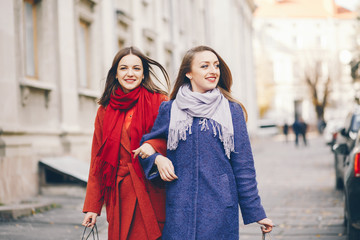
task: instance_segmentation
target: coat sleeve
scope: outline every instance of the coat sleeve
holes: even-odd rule
[[[230,161],[236,181],[238,198],[241,211],[244,223],[245,224],[253,223],[266,218],[266,214],[262,205],[257,186],[255,166],[249,138],[246,126],[246,124],[242,108],[236,103],[230,103],[234,129],[234,134],[235,152],[232,152]]]
[[[164,102],[160,105],[159,109],[159,113],[156,119],[153,127],[150,133],[143,135],[140,145],[144,143],[144,142],[153,143],[155,139],[163,139],[164,143],[165,143],[168,136],[168,132],[170,116],[170,109],[172,101],[168,102]],[[151,180],[155,179],[159,177],[159,173],[154,163],[156,158],[159,154],[166,155],[166,144],[164,144],[161,146],[163,147],[155,146],[154,147],[158,152],[144,159],[140,158],[140,162],[143,168],[145,175],[147,179]]]
[[[163,154],[161,155],[166,155],[166,139],[164,138],[160,138],[156,139],[150,139],[145,142],[148,143],[154,148],[156,152]],[[169,100],[167,95],[160,95],[160,104],[161,106],[161,103]],[[158,107],[160,108],[160,106]]]
[[[104,198],[100,192],[100,184],[99,177],[95,173],[96,156],[102,143],[102,134],[103,120],[105,113],[105,108],[101,106],[98,110],[95,121],[95,127],[92,144],[91,156],[91,160],[88,180],[85,199],[83,210],[84,213],[89,212],[96,212],[100,217],[102,207],[104,203]]]

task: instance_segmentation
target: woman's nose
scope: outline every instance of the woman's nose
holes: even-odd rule
[[[217,71],[217,70],[216,66],[211,66],[210,69],[211,74],[212,73],[216,73]]]
[[[129,76],[133,76],[133,71],[134,70],[130,69],[127,71],[127,75]]]

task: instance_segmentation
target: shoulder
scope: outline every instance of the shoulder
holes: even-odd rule
[[[168,101],[169,99],[170,98],[166,95],[161,93],[157,93],[157,92],[152,93],[147,90],[147,92],[152,99],[151,101],[153,102],[157,102],[159,104],[165,101]]]
[[[100,105],[97,111],[97,112],[95,120],[95,128],[97,127],[101,127],[103,123],[105,117],[106,111],[106,107],[105,107],[101,105]]]
[[[169,100],[171,101],[165,101],[161,103],[160,107],[159,112],[161,111],[166,112],[170,112],[171,107],[174,100]]]
[[[100,105],[97,111],[97,118],[101,118],[102,119],[105,115],[106,111],[106,107],[105,107],[101,105]]]
[[[235,116],[244,116],[244,113],[242,108],[239,104],[235,102],[229,101],[230,110],[232,115]]]
[[[167,95],[158,93],[160,96],[160,100],[161,102],[168,101],[169,101],[169,97]]]

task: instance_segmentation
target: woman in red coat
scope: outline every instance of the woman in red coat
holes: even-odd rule
[[[139,161],[133,151],[138,148],[143,134],[150,132],[157,115],[159,106],[163,101],[167,100],[166,92],[162,91],[154,82],[152,77],[161,82],[158,77],[154,74],[152,66],[156,66],[161,70],[166,82],[165,87],[169,88],[169,78],[164,68],[157,62],[147,57],[135,48],[129,47],[118,52],[108,73],[104,91],[99,101],[100,106],[97,113],[92,146],[91,163],[83,212],[86,213],[82,225],[91,227],[96,223],[96,219],[100,214],[104,201],[106,205],[107,220],[109,224],[108,239],[112,240],[141,239],[160,239],[165,217],[165,190],[161,185],[149,182],[145,177]],[[154,140],[141,149],[140,156],[145,157],[150,156],[155,151],[166,151],[166,142],[162,140]]]

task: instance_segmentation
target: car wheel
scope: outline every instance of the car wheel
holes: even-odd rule
[[[337,190],[343,190],[344,186],[343,181],[338,170],[338,158],[337,154],[334,154],[335,160],[335,186]]]

